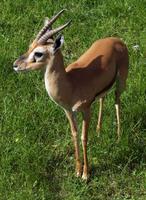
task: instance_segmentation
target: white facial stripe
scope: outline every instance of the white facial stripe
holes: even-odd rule
[[[27,59],[28,62],[33,60],[34,56],[35,51],[36,52],[45,53],[46,49],[43,47],[38,47],[36,48],[32,51]]]
[[[27,62],[31,61],[32,59],[33,61],[34,53],[35,52],[31,52],[27,59]]]
[[[43,47],[36,47],[38,48],[34,49],[34,52],[41,52],[42,53],[46,51],[47,50]]]

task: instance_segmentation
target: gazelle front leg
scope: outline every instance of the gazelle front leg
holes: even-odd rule
[[[87,146],[88,134],[88,130],[90,119],[90,109],[89,109],[83,112],[83,117],[82,132],[82,136],[81,136],[83,151],[83,156],[84,160],[83,173],[82,178],[85,180],[89,179],[88,178],[88,165],[87,150]]]
[[[65,112],[70,124],[72,136],[75,150],[76,167],[76,173],[77,177],[81,176],[82,171],[82,167],[80,159],[79,146],[78,138],[77,127],[75,117],[72,111],[69,111],[65,110]]]
[[[99,100],[100,105],[99,106],[99,111],[98,118],[98,122],[96,130],[97,134],[98,132],[98,137],[100,134],[100,130],[102,126],[102,117],[103,105],[104,97],[101,97]]]

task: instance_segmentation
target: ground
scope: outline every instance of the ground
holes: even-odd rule
[[[30,0],[0,0],[0,81],[1,85],[0,90],[0,180],[0,200],[69,200],[124,200],[128,199],[133,200],[146,200],[146,58],[146,0],[125,0],[121,1],[111,0],[72,0],[68,1],[62,0]],[[129,74],[126,91],[122,96],[122,134],[120,142],[116,144],[116,126],[114,104],[114,87],[105,100],[103,128],[99,139],[95,131],[97,121],[98,105],[96,101],[92,107],[92,119],[89,132],[88,153],[90,164],[91,174],[91,178],[88,184],[75,177],[74,170],[74,151],[70,132],[69,125],[62,109],[57,106],[49,99],[44,87],[43,74],[40,72],[33,72],[21,74],[15,73],[12,68],[12,64],[17,57],[26,51],[30,43],[41,27],[46,16],[50,17],[55,13],[64,8],[69,9],[55,24],[54,26],[64,23],[72,18],[72,25],[64,31],[65,42],[63,52],[66,65],[78,58],[95,40],[110,36],[116,36],[121,38],[128,46],[130,59]],[[79,126],[79,130],[81,130],[81,117],[79,114],[78,118]]]

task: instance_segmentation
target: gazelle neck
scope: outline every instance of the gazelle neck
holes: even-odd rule
[[[53,56],[52,57],[49,62],[47,66],[46,67],[46,71],[45,76],[47,72],[48,75],[52,74],[52,73],[57,75],[57,74],[61,76],[66,76],[65,68],[64,67],[64,63],[63,56],[60,50],[57,51],[59,52],[55,52],[57,53]]]
[[[71,102],[70,101],[71,86],[67,78],[67,75],[64,67],[64,63],[62,54],[60,50],[58,50],[53,58],[49,62],[49,63],[46,68],[45,75],[45,86],[48,93],[51,99],[61,106],[65,108],[70,106]]]

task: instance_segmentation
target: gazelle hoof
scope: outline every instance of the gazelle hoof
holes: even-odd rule
[[[85,182],[87,182],[89,178],[89,176],[88,175],[83,173],[82,178]]]
[[[81,172],[76,172],[76,177],[81,177]]]
[[[81,163],[78,163],[76,166],[76,177],[81,177],[82,175],[82,167]]]
[[[120,142],[120,138],[119,136],[116,142],[118,144]]]
[[[97,126],[96,131],[98,135],[99,138],[100,135],[100,131],[101,127],[99,126]]]

